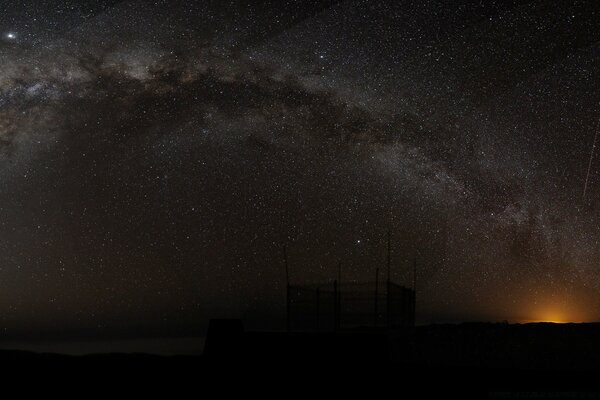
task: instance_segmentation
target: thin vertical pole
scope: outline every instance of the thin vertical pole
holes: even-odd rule
[[[376,328],[378,321],[378,282],[379,272],[379,268],[376,268],[375,290],[374,313],[374,325]]]
[[[316,291],[316,329],[318,333],[320,330],[320,288],[317,288]]]
[[[415,257],[413,265],[413,289],[412,320],[412,325],[414,326],[416,322],[416,304],[417,282],[417,261],[416,257]]]
[[[338,285],[337,280],[334,280],[334,322],[333,320],[334,331],[338,330],[337,329],[338,321],[338,312],[339,314],[338,305]]]
[[[387,281],[390,282],[391,276],[391,234],[389,230],[388,229],[387,238]]]
[[[415,256],[413,264],[413,289],[416,294],[417,284],[417,260]]]
[[[341,324],[341,313],[342,305],[341,307],[342,291],[342,282],[341,278],[342,270],[342,262],[340,261],[338,265],[338,291],[336,299],[337,303],[338,314],[337,315],[337,327],[339,328]]]
[[[388,229],[387,238],[387,272],[386,295],[386,305],[387,327],[389,330],[391,323],[391,316],[390,293],[391,269],[391,234]]]
[[[287,247],[285,244],[283,247],[283,254],[285,266],[286,280],[286,284],[289,285],[289,270],[287,252]]]
[[[290,301],[290,289],[289,270],[287,252],[287,247],[285,244],[283,247],[283,254],[285,266],[286,280],[286,329],[289,333],[290,329],[291,317],[290,310],[291,306]]]

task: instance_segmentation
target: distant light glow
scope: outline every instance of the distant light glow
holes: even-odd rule
[[[588,319],[580,313],[577,309],[567,308],[563,306],[558,305],[548,306],[548,307],[537,310],[534,315],[530,322],[534,322],[559,323],[563,323],[580,322],[584,321]]]
[[[569,322],[564,320],[559,316],[549,316],[548,318],[540,320],[540,321],[537,322],[555,323],[562,323]]]
[[[17,37],[16,33],[12,32],[10,32],[6,34],[5,37],[10,40],[15,40]]]

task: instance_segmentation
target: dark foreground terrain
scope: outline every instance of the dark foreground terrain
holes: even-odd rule
[[[389,333],[381,331],[356,331],[333,333],[273,333],[245,332],[237,321],[218,321],[211,324],[204,356],[163,357],[138,354],[115,354],[83,356],[79,357],[7,351],[0,354],[6,382],[37,382],[36,390],[63,382],[66,386],[81,385],[101,390],[116,387],[125,390],[176,393],[215,393],[223,395],[257,395],[282,398],[292,394],[311,396],[357,394],[368,396],[392,394],[396,398],[416,398],[420,397],[451,398],[457,394],[462,398],[600,398],[591,392],[584,396],[571,392],[600,391],[600,324],[529,324],[525,325],[475,324],[427,326],[408,331]],[[536,392],[533,397],[522,392]]]

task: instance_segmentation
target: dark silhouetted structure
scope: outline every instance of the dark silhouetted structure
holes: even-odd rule
[[[321,284],[289,285],[287,298],[288,330],[293,331],[332,331],[365,328],[386,328],[391,329],[409,327],[414,327],[416,298],[414,290],[389,281],[382,284],[377,279],[373,282],[345,282],[341,284],[337,281]]]
[[[211,319],[209,323],[205,345],[204,355],[210,358],[217,357],[222,361],[226,361],[238,358],[243,350],[243,342],[244,328],[241,320],[237,319]]]

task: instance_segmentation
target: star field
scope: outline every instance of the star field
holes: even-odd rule
[[[63,335],[105,337],[113,335],[200,335],[209,317],[241,316],[250,327],[282,327],[285,306],[282,246],[287,243],[293,282],[333,280],[342,261],[344,280],[370,280],[385,263],[386,234],[391,231],[393,279],[410,285],[413,259],[419,263],[418,318],[421,322],[479,320],[529,321],[552,308],[573,321],[596,320],[600,314],[599,281],[600,155],[592,159],[587,194],[582,194],[599,112],[600,45],[599,8],[593,1],[573,1],[560,8],[543,1],[521,2],[376,2],[358,1],[267,2],[259,6],[248,2],[126,1],[76,2],[42,1],[0,6],[0,320],[5,335]]]

